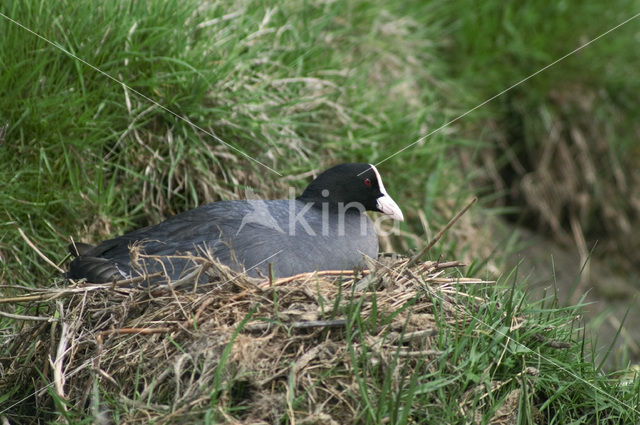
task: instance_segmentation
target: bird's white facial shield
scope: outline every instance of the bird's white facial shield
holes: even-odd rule
[[[400,221],[404,220],[403,214],[400,208],[394,200],[387,193],[383,183],[380,175],[377,169],[374,165],[370,165],[376,176],[379,188],[382,195],[381,197],[377,198],[376,205],[381,212],[390,216],[394,219]]]

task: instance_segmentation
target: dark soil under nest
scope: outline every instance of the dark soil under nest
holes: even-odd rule
[[[360,413],[362,384],[371,392],[379,391],[381,383],[368,383],[359,376],[359,357],[367,354],[370,367],[394,378],[392,384],[397,387],[418,367],[424,368],[439,353],[433,339],[442,323],[458,326],[469,321],[469,307],[484,302],[457,290],[461,284],[483,283],[479,279],[462,278],[457,270],[458,262],[428,262],[408,267],[408,259],[383,259],[370,263],[371,272],[336,273],[332,272],[311,273],[274,281],[250,278],[218,264],[207,264],[210,283],[190,292],[169,287],[131,288],[110,284],[99,285],[76,283],[57,289],[38,289],[7,300],[24,305],[39,319],[9,340],[9,355],[1,358],[0,394],[9,394],[4,403],[12,406],[6,416],[13,423],[36,423],[42,421],[43,412],[53,412],[55,400],[66,400],[66,409],[112,420],[108,405],[120,404],[119,423],[185,422],[199,418],[213,405],[219,420],[234,423],[278,423],[286,415],[298,423],[354,423]],[[459,297],[467,297],[463,308]],[[37,410],[40,417],[30,416]]]

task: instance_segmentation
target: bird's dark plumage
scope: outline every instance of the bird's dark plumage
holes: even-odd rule
[[[205,252],[235,269],[246,269],[250,275],[267,275],[270,262],[275,276],[282,277],[315,270],[338,270],[364,266],[363,255],[377,257],[378,241],[374,225],[363,210],[381,211],[399,220],[403,219],[401,211],[386,192],[378,171],[372,165],[349,163],[336,166],[320,174],[296,200],[243,200],[214,202],[174,216],[159,224],[136,230],[94,246],[76,243],[70,250],[78,256],[71,263],[67,277],[76,279],[85,278],[91,282],[108,282],[161,271],[172,281],[181,278],[198,264],[189,256],[205,256]],[[135,245],[141,247],[131,259],[131,249]]]

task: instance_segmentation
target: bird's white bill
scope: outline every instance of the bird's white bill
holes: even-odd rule
[[[387,194],[385,194],[377,199],[377,208],[382,212],[390,216],[394,219],[400,221],[404,220],[403,214],[401,210],[394,200]]]
[[[404,221],[403,213],[399,207],[396,203],[387,193],[383,183],[380,175],[377,169],[373,164],[369,164],[374,172],[378,181],[379,189],[383,196],[377,199],[377,208],[382,212],[390,216],[394,219],[400,221]]]

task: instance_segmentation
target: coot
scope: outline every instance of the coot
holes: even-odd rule
[[[382,212],[397,220],[403,220],[403,213],[386,191],[379,173],[375,166],[369,164],[345,163],[326,170],[313,180],[296,200],[242,200],[214,202],[174,216],[161,223],[130,232],[95,246],[80,244],[73,249],[77,257],[71,262],[67,277],[75,279],[85,278],[90,282],[110,282],[163,271],[164,280],[174,281],[186,275],[198,265],[193,256],[202,256],[205,252],[237,270],[245,270],[252,276],[267,275],[271,262],[273,274],[278,278],[316,270],[342,270],[364,267],[363,254],[376,259],[378,251],[378,241],[375,229],[365,210]],[[134,245],[138,254],[131,255]]]

